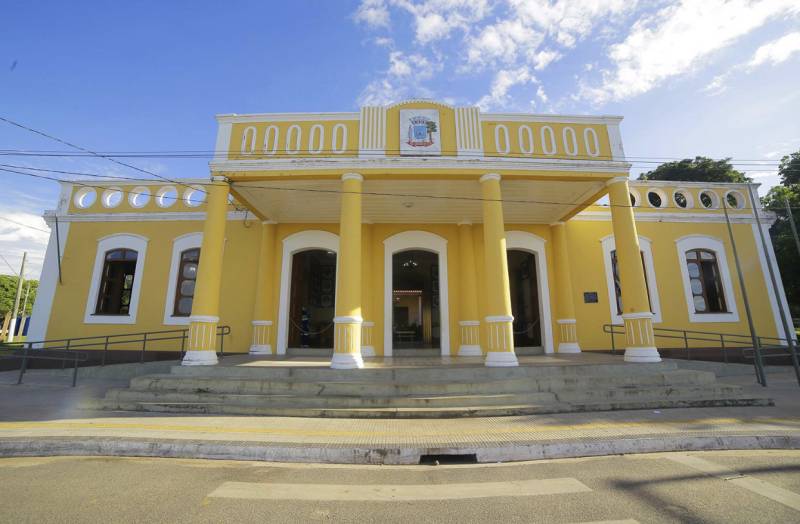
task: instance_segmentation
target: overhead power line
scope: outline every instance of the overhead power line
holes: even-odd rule
[[[13,223],[19,226],[28,228],[34,230],[49,234],[49,231],[26,224],[14,220],[4,216],[0,216],[0,220],[2,220]]]
[[[132,169],[145,174],[151,175],[174,184],[183,185],[179,182],[177,182],[163,176],[130,164],[125,163],[108,156],[90,150],[44,132],[27,126],[4,117],[0,115],[0,120],[5,122],[11,125],[28,131],[66,145],[70,147],[81,151],[92,156],[105,159],[116,164]]]

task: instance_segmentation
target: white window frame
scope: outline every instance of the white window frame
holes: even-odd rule
[[[170,266],[170,270],[165,302],[165,306],[163,322],[164,325],[188,325],[190,317],[174,316],[174,310],[176,294],[176,289],[181,259],[181,254],[188,249],[202,248],[203,232],[195,232],[176,237],[173,241],[172,256]]]
[[[84,324],[135,324],[136,321],[142,281],[144,276],[143,272],[147,248],[149,239],[143,236],[129,233],[122,233],[99,238],[88,295],[84,319]],[[99,315],[95,314],[106,253],[114,249],[123,249],[136,250],[137,256],[134,280],[129,307],[129,313],[125,315]]]
[[[643,253],[645,273],[653,316],[653,323],[662,323],[662,317],[658,287],[652,252],[652,242],[648,237],[638,236],[641,253]],[[611,322],[615,324],[622,324],[623,320],[621,315],[617,313],[616,295],[611,258],[611,252],[616,249],[615,238],[612,234],[601,239],[603,256],[609,301],[609,309]]]
[[[677,254],[681,272],[688,316],[691,323],[731,323],[739,321],[736,297],[734,291],[724,243],[716,238],[703,235],[687,235],[676,240]],[[706,249],[715,253],[723,288],[725,303],[729,311],[725,313],[696,313],[694,305],[687,265],[685,256],[686,252],[694,249]]]

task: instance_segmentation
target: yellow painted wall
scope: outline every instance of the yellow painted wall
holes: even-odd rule
[[[298,121],[241,122],[232,124],[231,139],[229,149],[229,160],[282,159],[301,157],[350,157],[357,156],[359,147],[359,120],[346,119],[336,120]],[[334,153],[332,140],[334,127],[340,124],[344,125],[347,130],[347,139],[345,151],[339,153]],[[311,136],[311,128],[316,125],[321,125],[324,131],[322,150],[315,155],[308,150]],[[247,129],[252,127],[256,129],[255,152],[251,154],[242,154],[242,143],[243,135]],[[299,126],[301,131],[300,149],[295,153],[291,153],[286,149],[294,150],[295,142],[287,145],[287,140],[289,128],[294,125]],[[267,129],[272,126],[278,127],[278,144],[274,154],[269,154],[272,150],[274,136],[271,131],[269,143],[265,150],[265,137]],[[341,149],[341,142],[337,142],[337,150]],[[315,150],[319,148],[319,144],[315,143]]]
[[[532,157],[566,159],[597,160],[608,160],[612,157],[607,127],[603,124],[560,123],[550,122],[528,122],[493,120],[488,118],[483,120],[481,124],[484,148],[484,152],[486,156]],[[551,154],[546,154],[543,146],[542,135],[542,129],[545,125],[553,129],[554,144],[556,148],[555,152]],[[597,135],[599,150],[596,156],[590,155],[585,142],[584,133],[587,128],[593,129]],[[564,130],[567,126],[575,131],[577,150],[575,155],[568,154],[564,141]],[[522,135],[525,144],[521,146],[520,139],[520,127],[526,127],[530,129],[533,140],[533,151],[525,153],[523,149],[530,150],[527,133],[523,130]],[[508,133],[508,153],[502,153],[506,148],[504,132],[499,131],[500,144],[496,143],[496,131],[499,126],[505,126]]]

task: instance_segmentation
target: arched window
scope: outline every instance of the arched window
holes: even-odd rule
[[[725,298],[716,252],[706,249],[692,249],[685,252],[686,263],[694,308],[696,314],[719,313],[724,313],[728,311]]]
[[[194,294],[200,254],[200,248],[192,248],[182,252],[180,258],[176,288],[173,315],[177,317],[190,317]]]
[[[137,251],[123,248],[109,250],[105,253],[104,262],[95,312],[96,315],[129,315],[138,255]]]
[[[615,249],[610,252],[613,279],[616,298],[616,305],[617,315],[622,315],[622,298],[618,264],[616,251]],[[640,251],[640,255],[643,269],[645,276],[645,282],[648,298],[649,307],[651,312],[654,312],[653,309],[650,291],[650,285],[645,260],[645,256],[643,251]]]

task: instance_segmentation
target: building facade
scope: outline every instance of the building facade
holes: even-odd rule
[[[293,347],[331,348],[333,368],[362,367],[364,357],[387,357],[426,348],[446,356],[483,356],[488,366],[516,366],[516,352],[572,353],[610,348],[604,324],[625,325],[625,359],[632,362],[659,361],[658,347],[680,346],[676,341],[656,339],[653,327],[745,334],[749,331],[724,212],[728,213],[756,328],[762,336],[783,336],[779,300],[786,304],[781,285],[772,286],[766,260],[775,258],[768,236],[762,245],[748,185],[630,181],[620,133],[620,117],[481,113],[476,107],[455,107],[432,101],[413,100],[387,106],[363,107],[356,113],[220,115],[210,178],[171,181],[137,180],[78,181],[64,184],[57,209],[44,215],[52,229],[29,340],[187,328],[190,334],[184,364],[214,364],[217,326],[231,326],[227,351],[283,355]],[[771,217],[763,215],[765,233]]]

